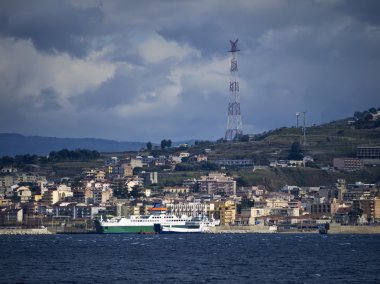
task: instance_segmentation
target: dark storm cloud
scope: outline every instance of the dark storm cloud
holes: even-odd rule
[[[115,76],[105,82],[95,90],[90,90],[79,96],[70,99],[72,103],[78,107],[78,109],[88,108],[105,109],[111,108],[116,106],[120,104],[127,104],[133,102],[137,96],[137,92],[138,88],[137,82],[131,78],[129,80],[125,78],[129,75],[124,73],[119,71],[120,72],[116,72]]]
[[[34,102],[36,107],[40,109],[50,110],[58,110],[62,108],[62,107],[59,102],[59,95],[57,91],[52,88],[43,88],[45,89],[41,89],[40,94],[35,98]]]
[[[107,1],[97,3],[89,1],[1,1],[0,6],[0,40],[9,45],[0,46],[0,55],[7,56],[16,45],[9,37],[25,44],[16,46],[21,50],[31,51],[25,40],[30,40],[37,49],[39,60],[26,60],[38,55],[33,51],[15,64],[1,65],[0,72],[1,99],[0,130],[28,131],[32,134],[53,133],[59,136],[88,136],[120,139],[158,141],[165,137],[173,139],[197,138],[202,139],[217,139],[223,136],[226,127],[229,72],[229,39],[239,38],[240,53],[238,57],[243,124],[248,134],[295,124],[295,112],[308,111],[308,124],[325,122],[352,115],[354,111],[380,106],[379,91],[380,57],[380,1],[332,0],[313,0],[209,1]],[[51,72],[60,72],[59,65],[64,63],[66,70],[53,78],[49,77],[49,72],[39,72],[51,65]],[[17,118],[17,123],[5,124],[6,116],[11,114],[5,108],[12,109]],[[32,75],[19,66],[25,60],[29,64],[36,64]],[[30,107],[38,114],[33,116],[26,112],[26,99],[30,99]],[[61,56],[67,52],[71,57]],[[45,64],[39,65],[41,59]]]
[[[66,52],[75,56],[85,56],[91,47],[91,39],[99,32],[104,16],[99,7],[79,8],[67,4],[63,1],[12,1],[2,1],[0,5],[1,9],[0,16],[0,32],[3,36],[7,36],[24,39],[30,39],[38,50],[48,52]]]
[[[378,25],[380,24],[380,2],[376,0],[357,1],[355,0],[349,0],[344,2],[347,4],[341,6],[343,11],[355,17],[360,21],[363,21],[371,24]]]

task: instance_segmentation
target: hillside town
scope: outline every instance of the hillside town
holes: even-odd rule
[[[334,184],[307,187],[294,184],[286,185],[271,191],[264,184],[240,185],[238,176],[230,173],[230,168],[254,171],[264,166],[255,166],[253,159],[245,159],[207,161],[211,150],[205,148],[202,154],[195,155],[190,153],[190,145],[182,145],[169,155],[141,156],[133,153],[104,157],[102,166],[94,168],[86,168],[74,176],[49,178],[40,174],[37,168],[32,167],[26,172],[14,167],[2,167],[0,178],[0,223],[1,227],[30,228],[46,227],[53,232],[90,232],[94,230],[94,220],[115,217],[128,217],[136,215],[148,215],[154,203],[161,203],[168,211],[177,216],[196,216],[201,215],[220,220],[220,228],[253,228],[263,226],[276,226],[277,230],[291,232],[315,230],[319,224],[327,223],[345,225],[376,225],[380,220],[380,185],[375,183],[364,183],[360,181],[349,183],[343,179],[337,179]],[[380,159],[380,147],[371,146],[366,148],[362,146],[357,149],[357,158],[334,158],[334,170],[353,171],[365,166],[376,166]],[[188,163],[207,165],[200,175],[188,176],[169,182],[176,169],[180,168],[184,160]],[[285,167],[305,167],[312,162],[313,157],[307,156],[301,160],[273,161],[266,168]]]

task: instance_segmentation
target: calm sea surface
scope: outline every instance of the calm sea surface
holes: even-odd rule
[[[204,234],[202,235],[56,235],[32,236],[0,236],[0,283],[380,283],[380,235],[336,235],[298,234]]]

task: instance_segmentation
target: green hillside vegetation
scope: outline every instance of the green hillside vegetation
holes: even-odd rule
[[[27,154],[25,155],[17,155],[14,157],[4,156],[0,158],[0,167],[5,166],[12,166],[17,168],[22,171],[28,171],[37,172],[42,175],[54,177],[75,176],[80,174],[84,168],[95,168],[103,166],[104,162],[99,152],[93,150],[83,149],[69,150],[63,149],[59,151],[51,151],[48,157]]]
[[[272,161],[283,159],[288,159],[292,146],[296,142],[300,143],[303,156],[307,155],[314,158],[314,163],[310,164],[305,168],[266,168],[253,171],[249,168],[240,170],[227,168],[226,171],[237,178],[239,185],[245,186],[262,184],[271,190],[278,189],[285,185],[313,186],[328,185],[335,183],[338,178],[343,178],[352,183],[358,181],[370,183],[380,182],[380,167],[366,167],[362,170],[354,172],[328,171],[321,169],[322,167],[331,166],[334,157],[356,157],[356,147],[363,145],[380,145],[380,128],[375,126],[372,122],[366,124],[360,119],[347,118],[322,125],[306,127],[306,145],[303,144],[303,137],[302,128],[286,127],[256,135],[248,142],[235,141],[229,142],[220,140],[215,143],[207,142],[197,143],[188,151],[193,154],[201,154],[206,149],[212,149],[208,154],[208,161],[224,159],[253,159],[256,166],[267,166]],[[367,111],[362,116],[368,117]]]
[[[331,164],[334,157],[355,157],[357,146],[370,144],[375,145],[380,145],[380,128],[364,129],[357,129],[352,125],[347,124],[349,119],[345,119],[318,126],[306,127],[306,145],[302,145],[302,154],[311,156],[315,159],[316,165],[323,166]],[[254,136],[253,140],[246,142],[221,142],[205,146],[201,144],[193,146],[190,152],[195,153],[202,153],[206,147],[212,150],[208,155],[210,160],[227,159],[254,159],[256,165],[267,165],[270,161],[278,159],[287,159],[291,147],[294,142],[299,142],[303,144],[302,128],[288,128],[284,127],[278,129]]]
[[[373,183],[380,180],[380,170],[374,167],[370,167],[359,171],[353,172],[328,172],[323,170],[312,168],[292,168],[258,169],[253,172],[248,170],[230,171],[230,174],[234,175],[237,179],[239,186],[263,185],[270,190],[277,190],[281,188],[285,185],[309,186],[329,186],[335,183],[337,179],[344,178],[348,183],[352,183],[359,181],[366,183]]]

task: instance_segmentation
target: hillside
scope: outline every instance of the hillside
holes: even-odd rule
[[[353,172],[344,172],[342,171],[330,172],[314,168],[277,168],[273,169],[269,168],[265,169],[260,169],[253,172],[247,170],[231,171],[231,174],[235,175],[240,183],[240,185],[259,185],[257,184],[265,185],[270,190],[276,190],[281,188],[285,185],[294,185],[311,187],[314,186],[329,186],[335,183],[339,179],[344,179],[349,183],[354,183],[358,181],[365,183],[377,183],[380,179],[380,171],[378,168],[368,167],[359,171]]]
[[[306,129],[306,136],[307,144],[301,146],[303,154],[311,156],[315,159],[316,164],[320,166],[331,164],[334,157],[355,157],[356,153],[356,147],[360,145],[380,145],[380,128],[366,129],[357,129],[347,123],[349,119],[344,119],[323,125],[308,127]],[[202,144],[196,145],[190,150],[194,153],[201,153],[206,147],[212,150],[209,154],[209,160],[228,159],[240,159],[245,158],[254,159],[256,165],[268,165],[270,161],[287,158],[291,145],[295,142],[299,142],[303,144],[302,128],[288,128],[285,127],[257,135],[256,135],[248,142],[223,142],[208,144]]]
[[[135,151],[145,147],[145,143],[137,142],[120,142],[111,140],[88,138],[61,138],[51,137],[29,136],[25,136],[17,134],[0,133],[0,156],[11,156],[29,154],[42,155],[46,155],[50,152],[60,150],[65,148],[70,150],[79,149],[84,149],[95,150],[101,152],[112,152]]]

